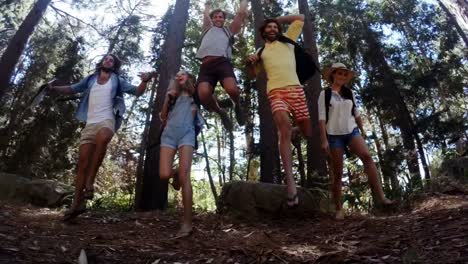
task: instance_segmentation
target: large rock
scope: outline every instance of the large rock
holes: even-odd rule
[[[232,212],[248,218],[254,218],[266,215],[274,216],[291,215],[308,217],[322,213],[326,213],[330,211],[330,200],[325,192],[319,189],[308,189],[298,188],[299,206],[293,209],[287,207],[286,198],[287,193],[285,185],[251,182],[236,181],[225,184],[223,187],[219,202],[220,208],[225,211]]]
[[[437,173],[433,176],[431,184],[433,191],[436,191],[444,193],[468,193],[468,156],[466,156],[443,161],[441,166]]]
[[[33,180],[13,174],[4,173],[0,173],[0,199],[5,200],[13,200],[30,203],[38,206],[55,207],[68,203],[73,192],[73,187],[51,180],[39,179],[33,179]]]

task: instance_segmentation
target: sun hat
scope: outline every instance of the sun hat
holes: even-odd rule
[[[322,74],[322,78],[327,81],[331,84],[332,82],[331,80],[332,74],[334,71],[339,69],[343,70],[348,71],[349,74],[348,74],[346,82],[347,83],[353,78],[355,77],[356,73],[353,71],[347,68],[343,63],[337,62],[338,63],[334,63],[330,66],[323,69]]]

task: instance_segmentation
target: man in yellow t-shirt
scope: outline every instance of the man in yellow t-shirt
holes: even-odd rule
[[[296,42],[301,33],[304,23],[304,15],[293,15],[291,16],[285,16],[274,19],[266,19],[263,24],[259,29],[262,37],[265,41],[265,46],[259,57],[259,51],[255,54],[248,57],[247,61],[254,65],[261,61],[267,76],[267,92],[273,114],[273,118],[279,133],[279,145],[281,158],[285,174],[288,192],[287,198],[288,206],[294,206],[298,205],[299,201],[295,184],[292,173],[292,157],[291,142],[292,128],[290,120],[291,114],[303,135],[307,136],[311,136],[311,123],[304,92],[296,72],[296,63],[293,45],[277,40],[281,33],[281,24],[286,23],[291,23],[288,29],[284,36]]]

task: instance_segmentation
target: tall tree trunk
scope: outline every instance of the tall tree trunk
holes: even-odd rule
[[[368,111],[367,119],[368,119],[369,124],[371,124],[372,137],[374,139],[375,147],[376,145],[377,154],[379,161],[378,165],[381,172],[385,189],[387,189],[388,190],[390,186],[389,181],[390,183],[390,175],[389,171],[385,169],[386,167],[385,161],[383,155],[384,150],[383,149],[380,141],[377,135],[377,134],[373,120],[371,115],[371,111]]]
[[[246,144],[247,167],[246,178],[247,182],[249,180],[248,175],[249,177],[251,162],[254,155],[254,140],[253,133],[254,127],[252,106],[253,106],[252,102],[253,98],[252,93],[252,80],[247,80],[244,90],[244,98],[245,103],[243,107],[246,114],[245,127],[244,131]]]
[[[425,174],[425,179],[428,180],[431,178],[429,167],[427,161],[426,156],[422,142],[420,137],[416,129],[413,129],[413,133],[416,143],[416,145],[424,172]]]
[[[23,51],[28,40],[32,34],[35,28],[43,16],[51,0],[38,0],[30,11],[14,36],[10,41],[0,60],[0,101],[1,101],[8,88],[10,83],[10,79],[14,71],[16,65]]]
[[[326,154],[321,150],[320,133],[318,122],[318,98],[322,89],[321,84],[321,77],[319,73],[316,73],[311,79],[307,81],[304,88],[307,99],[309,112],[311,117],[312,135],[307,142],[307,187],[320,187],[326,190],[327,188],[327,177]],[[298,3],[300,13],[305,15],[305,21],[303,33],[304,39],[304,45],[309,54],[311,54],[318,69],[320,69],[320,65],[318,59],[318,54],[315,25],[315,14],[310,11],[307,0],[299,0]]]
[[[258,96],[260,127],[260,182],[279,183],[280,181],[280,168],[277,131],[273,118],[270,105],[268,99],[266,89],[266,77],[264,73],[257,77],[256,88],[258,92]],[[252,0],[252,10],[254,18],[255,32],[255,45],[257,49],[261,47],[264,42],[257,30],[262,25],[264,18],[262,4],[261,0]]]
[[[367,50],[363,50],[364,62],[370,65],[375,72],[374,74],[379,75],[384,85],[383,89],[378,92],[379,102],[384,111],[386,111],[392,114],[395,124],[400,128],[404,147],[406,151],[406,158],[413,183],[417,186],[421,186],[422,184],[421,177],[419,169],[417,151],[415,144],[415,130],[413,120],[400,92],[398,87],[399,87],[393,75],[392,70],[388,64],[382,49],[382,47],[374,31],[369,26],[367,22],[362,21],[363,30],[366,32],[364,36],[367,45]]]
[[[392,192],[395,197],[400,195],[400,186],[398,178],[398,174],[396,173],[396,169],[395,164],[390,164],[390,161],[386,158],[390,152],[391,148],[389,144],[389,138],[386,126],[385,125],[382,120],[379,108],[376,112],[376,120],[379,126],[383,141],[385,149],[385,155],[383,155],[382,170],[383,175],[389,175]]]
[[[232,181],[234,176],[235,160],[235,151],[234,140],[234,136],[232,131],[230,131],[229,134],[229,180]]]
[[[161,66],[159,74],[159,81],[155,103],[155,106],[153,110],[151,123],[149,131],[148,145],[146,153],[141,193],[136,195],[139,199],[134,201],[136,210],[144,210],[165,209],[167,205],[167,194],[168,188],[167,181],[160,180],[159,175],[159,156],[160,144],[161,122],[159,116],[170,80],[177,72],[181,65],[181,54],[184,43],[188,12],[190,0],[177,0],[175,4],[174,11],[168,31],[167,37],[162,49]]]
[[[124,18],[118,26],[118,28],[113,38],[109,40],[109,46],[107,51],[108,55],[109,53],[113,53],[115,49],[115,47],[118,43],[122,43],[126,42],[127,34],[121,39],[118,38],[122,35],[123,30],[127,25],[128,21],[133,17],[135,12],[143,3],[145,2],[140,0],[131,8],[129,13],[128,13],[127,17]]]
[[[446,1],[438,0],[439,4],[446,14],[449,22],[453,24],[455,27],[460,36],[463,40],[465,44],[466,47],[468,47],[468,38],[466,33],[460,25],[457,20],[457,17],[453,14],[452,13],[444,2],[448,2]],[[458,1],[461,3],[456,3],[459,4],[463,9],[462,13],[460,14],[464,15],[464,19],[467,19],[468,15],[468,9],[466,6],[467,4],[462,2],[463,1]],[[463,19],[463,16],[457,16],[461,19]]]
[[[220,160],[219,161],[221,167],[223,179],[224,184],[226,181],[226,159],[224,158]],[[226,133],[222,133],[221,140],[221,146],[222,154],[220,155],[225,155],[226,145]],[[223,130],[225,128],[221,128],[222,131]]]
[[[223,179],[225,178],[224,173],[224,171],[221,164],[222,164],[221,149],[221,141],[219,129],[218,121],[215,117],[216,134],[217,144],[217,158],[218,158],[217,162],[218,166],[218,170],[219,182],[220,186],[223,186]]]
[[[200,134],[201,134],[203,148],[205,161],[206,165],[206,170],[208,175],[210,186],[214,199],[217,205],[218,197],[216,189],[211,172],[208,155],[205,138],[204,136],[203,129]]]
[[[145,157],[145,153],[147,148],[148,140],[149,123],[154,105],[156,88],[157,83],[155,80],[152,85],[148,108],[145,114],[146,115],[145,119],[144,128],[142,135],[142,138],[139,151],[138,163],[136,173],[135,196],[135,201],[140,201],[142,192],[143,182],[143,173]]]
[[[383,121],[382,120],[381,116],[381,112],[378,108],[376,112],[376,117],[381,131],[382,137],[386,151],[387,150],[389,149],[389,138],[387,130]]]
[[[306,177],[304,159],[302,154],[302,150],[301,139],[300,137],[295,137],[292,142],[296,149],[298,160],[298,169],[300,176],[300,186],[305,187],[306,187]]]

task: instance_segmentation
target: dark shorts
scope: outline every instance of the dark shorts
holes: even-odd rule
[[[219,81],[220,82],[226,78],[231,77],[235,78],[234,70],[230,60],[224,57],[221,57],[212,59],[205,63],[201,63],[200,70],[197,80],[197,84],[204,82],[208,82],[212,87],[214,93],[214,89]]]
[[[338,148],[343,149],[349,145],[353,137],[360,135],[358,128],[356,127],[350,134],[340,135],[328,135],[328,140],[330,149],[334,148]]]

